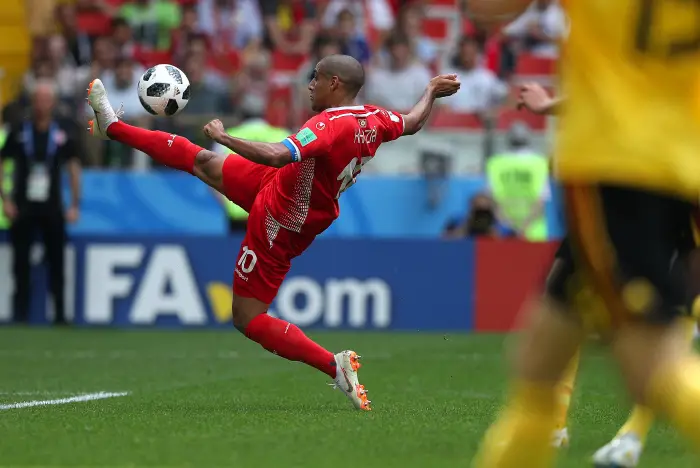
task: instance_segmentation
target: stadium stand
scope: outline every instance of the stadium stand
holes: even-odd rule
[[[265,35],[247,37],[244,47],[231,47],[215,37],[205,37],[205,47],[197,47],[192,43],[179,44],[180,48],[153,46],[153,34],[159,35],[176,25],[166,25],[158,20],[153,24],[129,17],[133,38],[129,54],[142,66],[147,67],[157,63],[178,63],[188,54],[205,54],[207,66],[207,85],[214,83],[234,113],[223,118],[234,122],[241,110],[239,84],[245,76],[251,57],[269,53],[265,115],[270,123],[292,129],[309,116],[303,90],[313,60],[310,54],[272,49]],[[275,20],[286,27],[289,40],[295,38],[295,20],[312,10],[315,14],[317,35],[336,37],[333,27],[325,27],[321,19],[326,11],[338,12],[349,7],[357,16],[357,34],[368,41],[372,54],[367,67],[381,67],[386,55],[382,41],[394,32],[401,32],[403,14],[409,9],[420,14],[420,39],[435,50],[436,56],[427,66],[434,72],[441,70],[451,60],[461,36],[481,37],[465,14],[463,2],[456,0],[365,0],[354,2],[342,0],[322,0],[314,3],[295,0],[289,3],[289,8],[278,8]],[[554,59],[530,54],[526,48],[518,52],[511,74],[504,68],[504,54],[508,49],[508,39],[502,36],[481,44],[483,65],[507,81],[512,89],[511,96],[487,114],[495,116],[494,124],[484,125],[484,116],[461,114],[443,109],[436,113],[430,124],[434,130],[482,133],[487,137],[492,128],[497,134],[506,130],[516,121],[524,121],[539,137],[546,128],[546,119],[512,110],[513,90],[522,82],[534,80],[553,87]],[[23,76],[30,71],[30,57],[43,58],[46,54],[42,40],[48,36],[62,33],[50,13],[66,1],[46,0],[30,0],[26,4],[20,0],[7,0],[0,25],[0,62],[4,64],[0,90],[5,104],[22,95],[21,85]],[[129,0],[74,0],[77,28],[94,42],[97,37],[107,37],[110,43],[114,18],[121,18],[127,11]],[[203,29],[202,5],[212,0],[160,0],[152,4],[181,11],[187,5],[197,13],[197,28]],[[157,124],[166,128],[199,127],[208,116],[194,115],[186,110],[176,121]],[[216,11],[227,20],[234,18],[243,2],[231,2],[234,11]],[[248,0],[259,16],[245,22],[265,24],[257,0]],[[30,25],[25,16],[25,8],[45,13],[32,16]],[[111,70],[98,70],[101,77],[110,74]],[[104,158],[92,157],[87,160],[100,161]],[[123,55],[126,49],[121,49],[116,55]],[[91,71],[98,72],[93,63]]]

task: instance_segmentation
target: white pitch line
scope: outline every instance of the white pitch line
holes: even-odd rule
[[[74,403],[77,402],[83,402],[124,396],[128,395],[128,392],[119,392],[115,393],[109,392],[97,392],[99,393],[84,394],[66,398],[50,400],[36,400],[0,405],[0,410],[18,409],[39,406],[57,405]]]

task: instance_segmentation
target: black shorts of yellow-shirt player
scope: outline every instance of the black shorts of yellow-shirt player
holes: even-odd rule
[[[569,236],[561,244],[546,284],[546,292],[549,297],[582,315],[587,324],[597,329],[615,328],[630,320],[642,320],[653,323],[665,324],[692,310],[692,302],[700,290],[692,285],[689,260],[697,244],[694,222],[697,218],[697,206],[675,197],[632,188],[603,185],[569,186],[565,187],[565,204]]]

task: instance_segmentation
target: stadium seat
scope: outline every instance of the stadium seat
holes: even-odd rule
[[[501,67],[501,45],[499,40],[496,38],[487,41],[484,48],[484,52],[485,64],[487,68],[493,72],[498,75],[499,71]]]
[[[445,41],[448,37],[448,23],[446,19],[440,18],[424,18],[422,21],[422,30],[424,35],[434,40],[439,41]]]
[[[476,34],[476,28],[472,22],[467,18],[466,17],[462,19],[462,35],[467,36],[472,36]]]
[[[0,17],[0,67],[2,75],[0,82],[0,105],[9,102],[15,98],[20,88],[24,74],[28,66],[31,53],[31,43],[28,17],[32,15],[31,4],[22,0],[3,0],[3,8]]]
[[[518,59],[515,71],[517,75],[551,75],[555,73],[556,69],[556,63],[554,59],[538,57],[528,54],[521,54]]]
[[[430,122],[430,127],[433,129],[471,129],[478,130],[482,128],[482,124],[479,117],[474,114],[456,113],[446,109],[438,109],[434,114]]]
[[[91,36],[103,35],[111,30],[111,20],[109,16],[99,11],[86,11],[78,13],[77,17],[77,23],[78,29]]]

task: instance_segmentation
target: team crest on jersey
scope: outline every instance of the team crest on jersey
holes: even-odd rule
[[[367,125],[367,121],[364,119],[359,119],[358,121],[359,125],[361,128],[365,128]]]
[[[300,143],[302,147],[306,146],[317,139],[316,134],[312,130],[307,127],[305,127],[296,134],[296,138]]]
[[[327,125],[323,122],[317,122],[316,127],[319,130],[324,130],[326,126]]]

